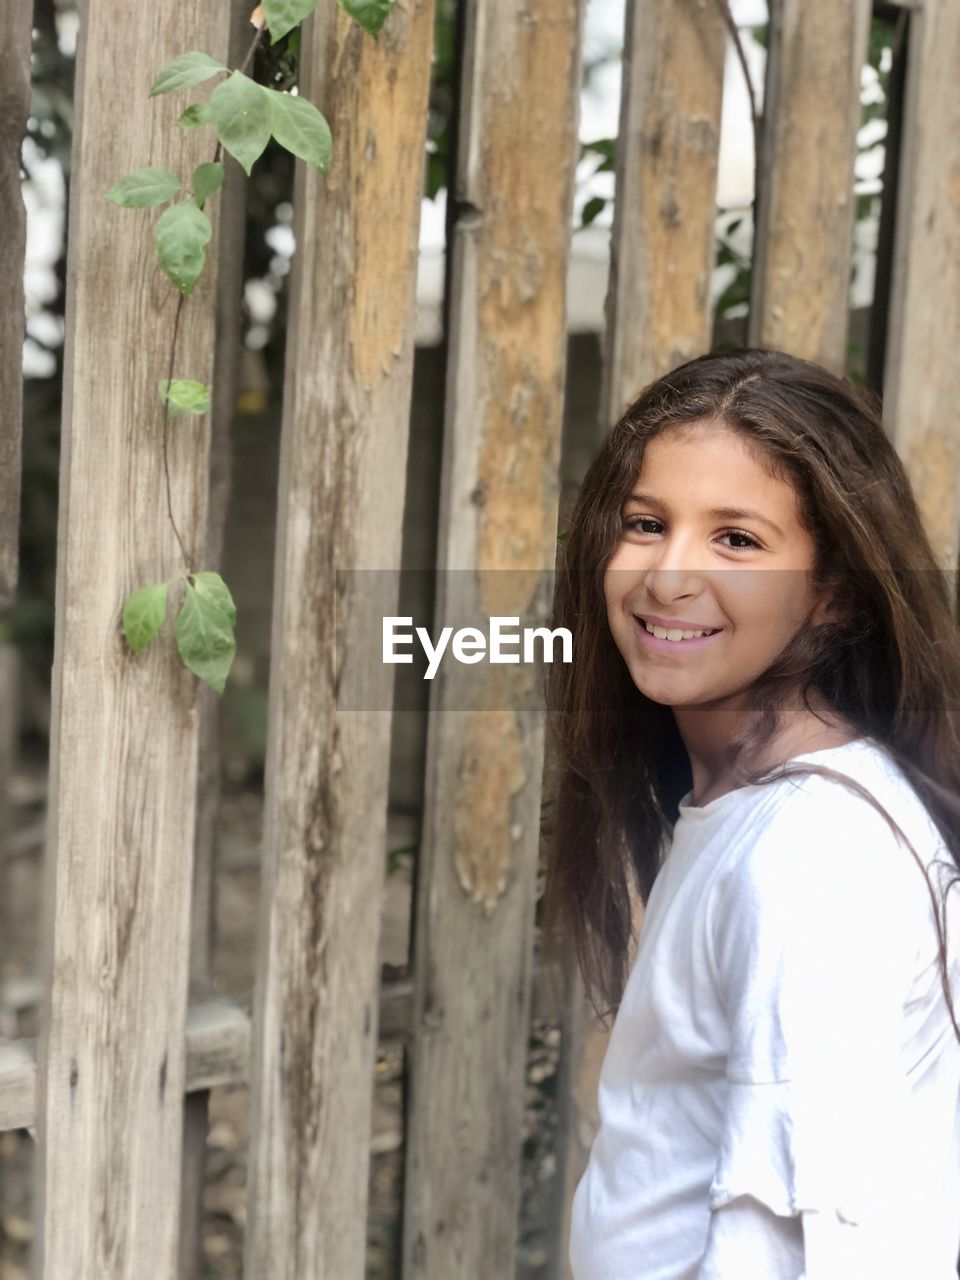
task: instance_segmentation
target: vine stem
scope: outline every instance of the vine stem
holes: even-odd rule
[[[745,82],[749,98],[754,141],[754,184],[753,207],[754,234],[756,235],[756,225],[759,195],[761,167],[761,122],[756,99],[756,95],[739,30],[733,17],[728,0],[716,0],[716,4],[734,44]]]
[[[173,513],[172,502],[172,489],[169,465],[168,439],[170,416],[170,403],[168,398],[165,405],[162,439],[162,447],[167,499],[168,516],[180,549],[186,572],[190,574],[190,561],[180,532]],[[172,386],[176,346],[185,299],[185,295],[180,291],[176,309],[168,364],[167,391]],[[246,72],[253,58],[266,29],[265,24],[258,27],[240,68],[241,73]],[[222,154],[222,145],[218,139],[212,162],[218,162]]]
[[[170,401],[166,398],[165,405],[163,432],[163,457],[166,485],[166,493],[169,519],[180,548],[186,572],[190,573],[190,562],[178,527],[175,520],[172,508],[172,493],[168,453],[168,436],[170,416]],[[172,384],[176,345],[185,295],[181,292],[178,299],[168,365],[167,392]]]

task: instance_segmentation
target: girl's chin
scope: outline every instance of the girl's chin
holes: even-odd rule
[[[631,670],[631,677],[636,689],[651,701],[667,706],[695,705],[709,699],[711,695],[706,687],[684,675],[667,675],[662,678],[651,678],[651,673],[647,670],[638,670],[634,665]]]

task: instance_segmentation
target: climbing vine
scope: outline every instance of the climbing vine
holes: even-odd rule
[[[122,178],[104,194],[119,206],[136,209],[165,207],[154,223],[153,238],[158,264],[179,293],[173,324],[166,377],[156,386],[163,409],[162,445],[168,516],[181,552],[186,573],[177,578],[140,587],[128,595],[122,607],[122,631],[131,650],[138,654],[154,640],[166,620],[170,587],[186,588],[173,630],[177,649],[186,667],[222,695],[235,653],[236,608],[229,588],[217,571],[193,569],[173,514],[168,459],[168,429],[172,418],[207,415],[211,407],[211,387],[189,376],[174,377],[177,340],[183,307],[202,273],[213,228],[205,206],[218,195],[224,182],[224,151],[234,158],[248,176],[272,137],[282,148],[325,173],[333,151],[330,129],[320,110],[296,91],[260,84],[247,73],[265,31],[273,45],[288,35],[296,50],[299,46],[299,24],[313,12],[319,0],[266,0],[250,14],[256,32],[241,68],[233,70],[203,51],[192,50],[176,56],[155,78],[150,97],[187,91],[218,78],[207,100],[188,104],[175,123],[185,129],[211,126],[217,139],[211,161],[196,166],[187,181],[172,171],[156,167],[143,167]],[[335,0],[370,35],[377,38],[394,0]]]

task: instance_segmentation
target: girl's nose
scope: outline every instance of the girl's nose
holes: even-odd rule
[[[650,596],[665,603],[671,601],[697,595],[702,588],[702,577],[696,570],[676,569],[665,570],[656,569],[648,571],[645,577],[645,587]]]
[[[674,538],[664,540],[656,549],[648,564],[650,573],[667,588],[672,589],[677,586],[690,575],[701,575],[705,569],[703,550],[690,538]]]

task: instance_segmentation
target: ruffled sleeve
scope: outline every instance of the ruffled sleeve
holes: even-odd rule
[[[710,1230],[698,1280],[742,1280],[752,1259],[764,1258],[762,1274],[791,1280],[847,1280],[908,1275],[895,1256],[910,1249],[902,1233],[904,1198],[910,1191],[909,1085],[901,1055],[904,1006],[915,974],[921,937],[923,877],[908,851],[869,802],[824,778],[807,778],[785,800],[769,824],[716,885],[710,911],[715,976],[729,1031],[726,1101],[720,1150],[709,1196]]]

